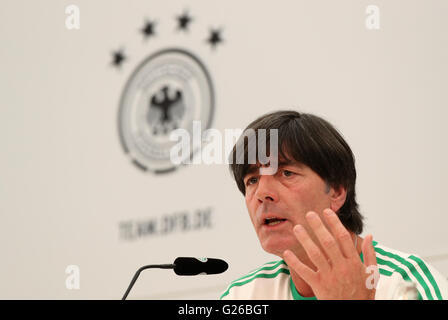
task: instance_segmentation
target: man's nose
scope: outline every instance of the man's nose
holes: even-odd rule
[[[274,176],[272,175],[260,175],[255,195],[256,197],[260,202],[269,201],[277,202],[278,200],[278,195],[275,188],[275,183]]]

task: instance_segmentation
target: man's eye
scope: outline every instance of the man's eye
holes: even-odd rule
[[[283,170],[283,175],[287,177],[292,176],[294,173],[290,171],[286,170]]]
[[[257,182],[257,178],[256,177],[252,177],[248,179],[246,183],[246,185],[250,185],[255,183]]]

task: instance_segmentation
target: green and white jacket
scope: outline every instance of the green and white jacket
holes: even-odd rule
[[[398,288],[405,281],[410,281],[414,283],[418,292],[418,298],[425,300],[441,300],[448,299],[448,283],[447,279],[429,264],[423,261],[419,256],[405,253],[382,246],[375,241],[373,241],[380,274],[380,278],[377,285],[375,299],[380,300],[387,300],[394,299]],[[251,299],[268,300],[276,299],[283,300],[316,300],[316,297],[302,297],[297,291],[290,275],[289,268],[283,260],[266,263],[259,268],[252,271],[248,274],[232,282],[221,296],[220,299],[251,300]],[[363,260],[362,253],[361,260]]]

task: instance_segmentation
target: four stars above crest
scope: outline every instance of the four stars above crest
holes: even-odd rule
[[[185,10],[183,14],[176,17],[177,23],[177,30],[179,31],[188,32],[190,25],[194,20]],[[149,39],[157,35],[156,29],[157,25],[155,21],[146,20],[143,27],[139,31],[142,33],[145,40]],[[222,35],[222,31],[218,29],[212,29],[209,31],[209,35],[206,41],[211,47],[212,49],[216,49],[217,45],[223,42]],[[125,55],[122,49],[112,52],[113,59],[111,64],[115,67],[120,68],[123,62],[127,60]]]

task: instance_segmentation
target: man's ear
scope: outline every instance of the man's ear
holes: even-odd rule
[[[338,211],[344,204],[346,200],[347,195],[346,188],[345,189],[342,185],[336,188],[330,187],[329,193],[330,197],[331,204],[330,207],[334,212],[338,212]]]

